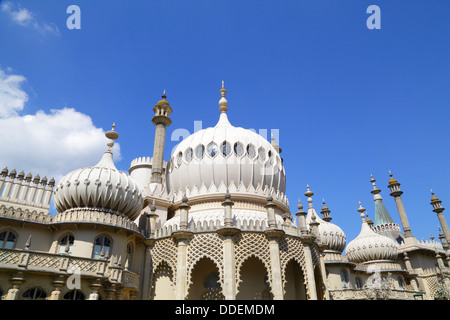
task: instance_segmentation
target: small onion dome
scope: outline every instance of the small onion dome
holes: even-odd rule
[[[340,227],[335,224],[326,221],[320,218],[319,215],[315,214],[315,222],[319,224],[318,229],[321,242],[327,246],[329,250],[334,250],[342,253],[345,248],[346,242],[346,235]],[[306,220],[308,227],[311,220],[311,215],[308,216]]]
[[[139,190],[137,183],[128,175],[118,170],[115,166],[111,149],[114,144],[113,139],[117,138],[118,134],[114,132],[114,127],[104,135],[110,139],[108,143],[108,149],[103,155],[100,161],[94,166],[75,170],[64,176],[55,189],[54,203],[57,210],[61,213],[67,210],[77,208],[95,208],[113,212],[118,214],[127,216],[131,220],[137,219],[143,204],[143,198]]]
[[[440,201],[438,197],[434,195],[434,193],[431,189],[432,198],[431,196],[431,201],[432,203],[438,201]]]
[[[325,244],[329,250],[337,251],[341,253],[345,249],[346,241],[346,236],[342,229],[337,225],[322,219],[319,216],[316,212],[312,204],[312,196],[315,194],[310,190],[308,184],[305,194],[308,198],[309,206],[308,210],[308,214],[306,218],[306,223],[309,229],[310,220],[315,220],[316,223],[319,223],[318,230],[319,235],[321,243]]]
[[[389,185],[394,184],[398,184],[398,181],[394,178],[393,177],[392,173],[389,171],[390,178],[389,183]]]
[[[361,213],[362,223],[361,233],[353,240],[349,243],[346,249],[346,255],[350,262],[361,263],[380,260],[396,260],[398,253],[398,244],[393,240],[387,237],[374,232],[368,224],[365,218],[365,214],[358,209]],[[363,209],[361,206],[360,204],[360,208]]]

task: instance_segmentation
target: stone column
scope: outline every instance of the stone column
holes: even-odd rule
[[[145,252],[144,268],[142,284],[142,290],[141,295],[143,300],[147,300],[150,299],[150,286],[152,281],[153,281],[152,277],[153,271],[151,257],[151,250],[155,240],[149,240],[146,247]]]
[[[176,239],[177,243],[177,272],[176,277],[175,300],[185,300],[186,296],[187,272],[187,248],[189,241],[189,239],[192,235],[192,233],[187,231],[183,231],[179,230],[171,235]]]
[[[433,212],[435,212],[436,213],[442,229],[443,234],[445,238],[445,242],[447,247],[450,241],[450,231],[444,215],[443,212],[446,209],[441,205],[442,201],[437,197],[435,196],[433,192],[432,193],[431,204],[433,207]]]
[[[168,102],[165,100],[166,96],[164,91],[162,98],[153,109],[155,113],[155,115],[152,119],[153,124],[156,126],[152,163],[151,178],[151,183],[162,183],[163,162],[165,142],[165,137],[166,129],[172,122],[169,116],[172,110]]]
[[[409,274],[414,276],[416,275],[413,269],[409,258],[406,252],[403,253],[403,254],[406,268]],[[414,291],[419,291],[419,289],[417,281],[415,277],[410,279],[413,290]]]
[[[88,300],[98,300],[99,298],[99,290],[102,288],[101,279],[98,278],[90,284],[91,290]]]
[[[176,240],[177,244],[177,268],[176,281],[175,296],[176,300],[183,300],[186,298],[187,270],[187,248],[189,240],[193,233],[187,230],[188,226],[189,216],[189,211],[188,198],[184,194],[180,208],[180,219],[179,230],[173,233],[172,232],[172,237]]]
[[[10,279],[10,280],[13,285],[12,288],[9,289],[5,298],[5,300],[18,300],[19,298],[19,288],[20,286],[25,280],[24,276],[22,271],[20,271],[15,275]]]
[[[317,292],[314,274],[314,267],[312,256],[312,251],[311,246],[313,239],[308,237],[308,239],[303,239],[309,241],[304,242],[305,263],[306,267],[306,276],[308,280],[308,288],[310,299],[311,300],[317,300]]]
[[[400,218],[402,226],[405,236],[405,244],[411,244],[415,242],[414,237],[412,233],[406,213],[402,200],[401,195],[404,193],[399,189],[400,184],[397,180],[392,177],[392,173],[390,173],[391,178],[390,178],[388,187],[389,187],[391,192],[390,195],[394,197]]]
[[[225,195],[225,200],[222,204],[224,207],[224,227],[216,231],[223,236],[223,243],[224,265],[224,282],[223,293],[226,300],[234,300],[236,297],[236,281],[235,258],[235,237],[240,233],[240,229],[233,226],[232,209],[233,203],[230,198],[232,198],[228,192]]]
[[[270,257],[272,273],[272,293],[275,300],[283,300],[283,288],[281,268],[280,260],[279,241],[284,235],[284,231],[276,228],[275,211],[276,206],[273,202],[273,199],[270,195],[267,199],[267,203],[265,206],[267,213],[268,224],[269,228],[264,232],[269,242]]]
[[[270,258],[272,273],[272,293],[275,300],[283,300],[283,287],[281,267],[280,261],[279,240],[284,236],[284,231],[275,229],[270,229],[265,231],[266,236],[269,242]]]
[[[323,282],[325,290],[324,294],[324,298],[325,300],[329,300],[329,289],[327,285],[327,278],[325,264],[325,259],[324,254],[322,251],[320,255],[320,259],[321,273]]]
[[[63,287],[65,285],[66,281],[64,280],[64,276],[60,275],[57,279],[52,282],[54,289],[51,294],[50,300],[60,300],[61,298],[61,287]]]

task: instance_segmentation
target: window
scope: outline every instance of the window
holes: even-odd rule
[[[42,289],[38,288],[33,288],[23,292],[25,293],[21,296],[25,299],[28,300],[42,300],[46,298],[47,296],[46,294]]]
[[[94,249],[93,253],[92,258],[97,259],[99,259],[103,251],[103,254],[106,258],[109,254],[111,249],[111,241],[108,237],[104,236],[101,236],[95,239]]]
[[[405,289],[405,284],[402,277],[400,276],[399,275],[398,280],[399,288],[401,289]]]
[[[179,167],[182,163],[182,152],[179,152],[178,156],[177,154],[177,166]]]
[[[4,231],[0,233],[0,248],[11,249],[13,249],[15,245],[16,237],[16,236],[13,232],[9,231]]]
[[[363,288],[361,279],[358,277],[355,278],[356,283],[356,287],[357,289],[361,289]]]
[[[244,153],[244,148],[242,144],[238,142],[234,144],[234,153],[237,155],[235,156],[241,157]]]
[[[340,272],[342,287],[344,289],[350,288],[349,287],[348,280],[348,276],[346,270],[342,269],[341,268]]]
[[[185,152],[185,159],[187,163],[188,161],[188,163],[192,160],[193,156],[193,152],[192,148],[188,148]]]
[[[132,246],[129,243],[127,246],[127,255],[128,269],[130,269],[132,264],[133,250]]]
[[[204,155],[205,151],[205,147],[202,145],[201,145],[197,147],[195,151],[195,155],[197,159],[202,159]]]
[[[80,291],[76,290],[73,290],[68,292],[63,296],[64,301],[65,300],[85,300],[85,295]]]
[[[221,151],[222,155],[226,157],[227,156],[231,153],[231,147],[229,143],[225,141],[221,144]]]
[[[59,249],[58,253],[61,254],[68,253],[66,254],[71,254],[73,245],[74,243],[74,238],[72,235],[68,234],[61,238],[61,239],[59,242]]]
[[[266,158],[266,154],[264,149],[262,147],[258,149],[258,151],[259,159],[263,162],[265,162]]]
[[[268,152],[269,161],[270,165],[273,165],[275,160],[275,158],[270,150]]]
[[[207,150],[209,157],[210,155],[213,159],[217,154],[218,152],[218,148],[216,144],[214,143],[213,143],[209,145]]]
[[[255,147],[253,145],[249,144],[247,147],[247,153],[251,159],[255,158],[256,154]]]

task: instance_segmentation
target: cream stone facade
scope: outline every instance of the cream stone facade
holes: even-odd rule
[[[132,160],[128,173],[121,172],[115,167],[111,149],[119,136],[114,127],[106,133],[107,149],[97,165],[71,171],[59,182],[4,169],[0,174],[0,297],[7,300],[40,299],[60,300],[64,299],[171,300],[236,300],[307,300],[392,299],[411,300],[419,297],[430,300],[434,299],[439,275],[449,271],[449,246],[450,234],[439,199],[433,194],[431,204],[441,226],[440,241],[418,241],[413,235],[401,197],[400,183],[391,176],[388,186],[398,208],[401,226],[393,221],[383,204],[383,200],[372,177],[375,211],[375,223],[368,219],[361,204],[356,208],[361,217],[361,233],[348,244],[344,230],[331,222],[330,209],[323,203],[319,216],[313,204],[314,193],[307,185],[305,193],[308,207],[305,212],[299,199],[295,220],[291,213],[286,195],[286,175],[279,145],[249,130],[232,126],[227,115],[226,89],[221,85],[219,107],[220,115],[216,125],[197,132],[182,141],[175,149],[167,163],[164,159],[166,129],[171,123],[172,108],[164,95],[154,108],[155,137],[153,155]],[[52,194],[58,213],[52,216],[49,211]]]

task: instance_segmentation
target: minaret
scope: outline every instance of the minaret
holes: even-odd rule
[[[322,219],[327,222],[330,222],[332,219],[330,215],[330,211],[331,212],[327,206],[326,207],[325,201],[323,198],[323,206],[321,210],[321,215],[322,213],[323,217]]]
[[[441,205],[442,201],[436,196],[435,196],[433,191],[431,190],[432,197],[431,199],[431,203],[430,203],[433,207],[433,212],[437,213],[438,218],[444,235],[447,243],[448,244],[450,240],[450,231],[444,215],[443,212],[446,209]]]
[[[375,221],[373,227],[375,232],[385,236],[389,237],[395,241],[400,244],[403,242],[405,237],[400,230],[400,226],[394,222],[383,203],[382,198],[380,194],[381,190],[377,188],[375,183],[376,181],[372,174],[370,182],[371,182],[373,186],[371,193],[374,195],[373,199],[375,203]]]
[[[155,115],[152,119],[153,124],[156,126],[155,133],[154,145],[152,163],[151,178],[150,183],[162,183],[163,162],[165,142],[165,137],[166,129],[172,122],[169,116],[172,112],[171,106],[169,104],[166,100],[165,89],[161,100],[157,103],[153,109]]]
[[[405,236],[405,244],[413,244],[415,241],[409,224],[404,206],[402,200],[401,195],[404,193],[400,189],[400,183],[393,177],[391,172],[389,170],[390,178],[389,183],[388,187],[389,187],[391,192],[390,195],[394,197],[400,218],[401,223]]]

